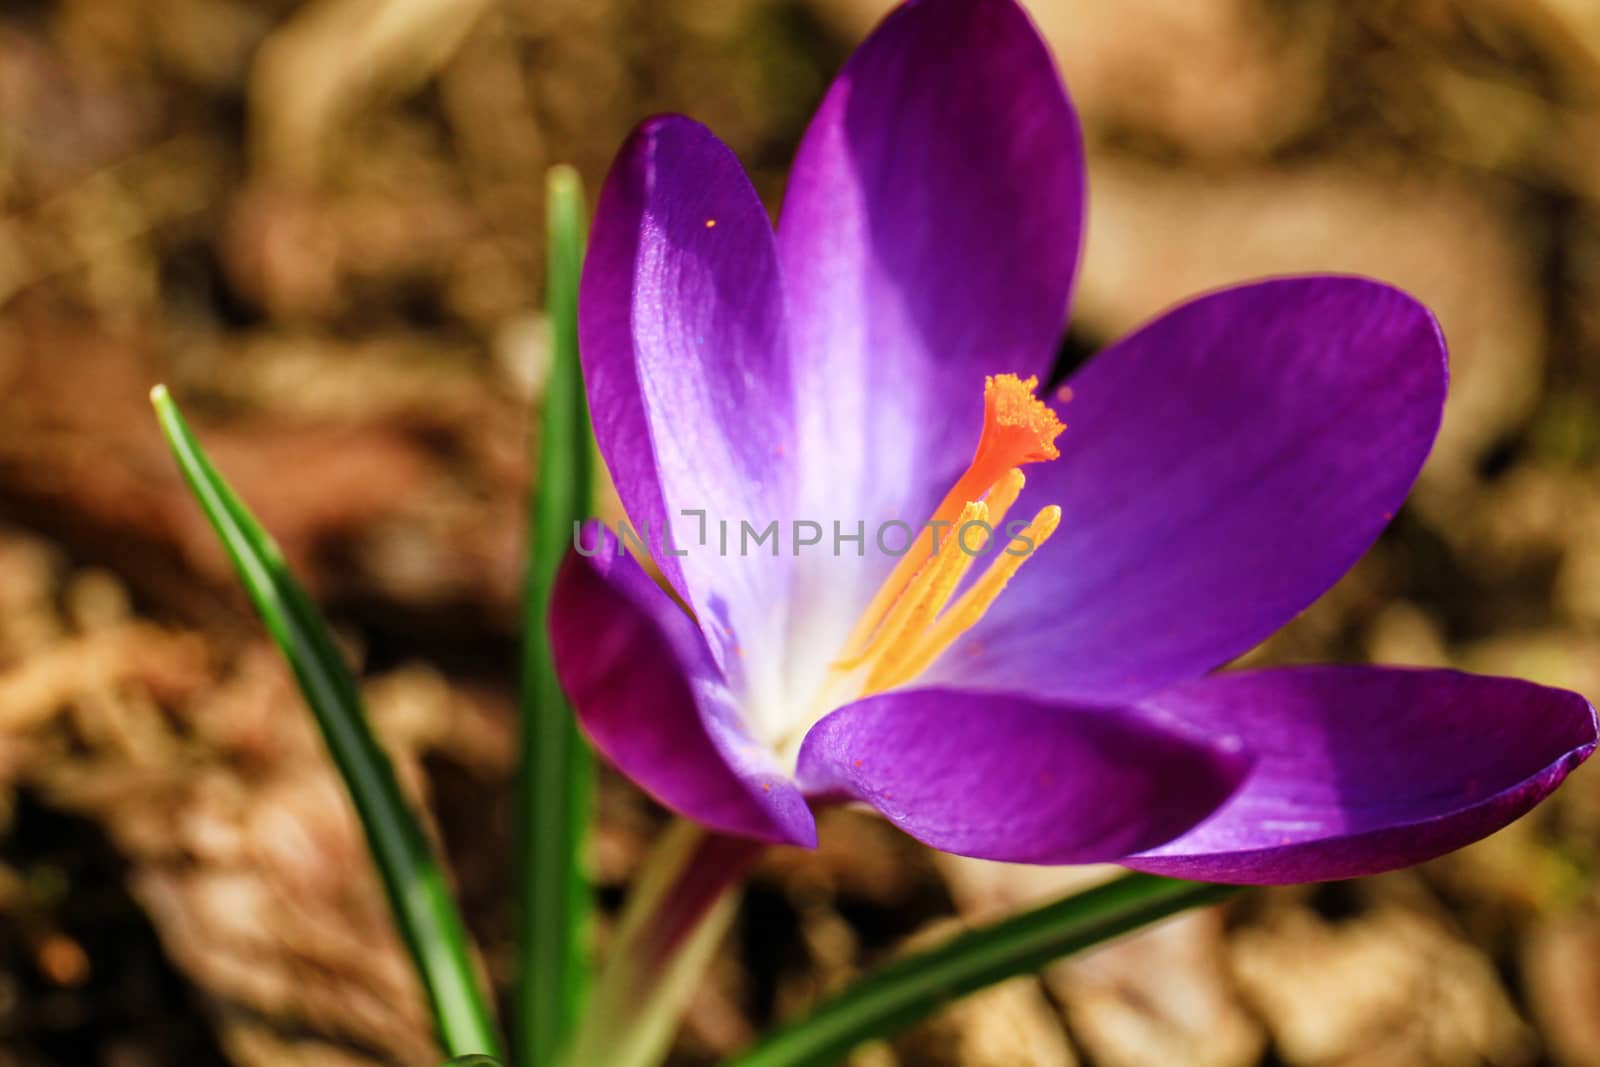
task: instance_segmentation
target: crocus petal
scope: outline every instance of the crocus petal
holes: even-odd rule
[[[811,502],[853,520],[892,516],[918,524],[971,457],[981,423],[983,376],[994,373],[1047,374],[1063,327],[1083,227],[1084,171],[1080,129],[1046,46],[1013,0],[912,0],[895,10],[857,50],[831,87],[801,142],[780,218],[779,247],[796,336],[797,401],[801,406],[801,446],[807,456],[827,456],[812,468]]]
[[[720,664],[729,669],[736,643],[747,654],[774,647],[785,618],[787,558],[722,550],[720,523],[731,522],[735,539],[744,520],[758,529],[789,514],[793,436],[787,335],[774,236],[763,207],[733,154],[705,128],[683,117],[669,116],[643,123],[621,150],[599,199],[580,295],[581,354],[597,439],[630,519],[651,532],[651,551],[674,589],[695,609]],[[665,549],[660,533],[670,523],[674,549]]]
[[[1083,226],[1085,180],[1080,126],[1047,50],[1027,16],[1013,0],[913,0],[898,7],[856,51],[828,91],[799,148],[780,216],[778,240],[793,329],[797,429],[801,454],[800,514],[824,530],[830,550],[811,550],[795,560],[787,684],[791,692],[814,689],[877,585],[896,562],[873,536],[884,520],[921,524],[970,460],[982,425],[984,377],[993,373],[1047,376],[1064,327]]]
[[[1441,417],[1447,374],[1444,342],[1429,311],[1403,292],[1367,279],[1322,276],[1278,279],[1220,291],[1177,308],[1100,354],[1071,380],[1059,460],[1033,467],[1017,514],[1054,502],[1064,510],[1060,530],[1026,565],[983,623],[937,665],[934,678],[1102,702],[1125,702],[1212,669],[1254,646],[1329,588],[1364,552],[1398,510],[1431,446]]]
[[[1367,875],[1418,863],[1482,838],[1530,810],[1595,749],[1595,710],[1579,695],[1522,681],[1435,670],[1316,667],[1222,675],[1186,684],[1150,699],[1148,707],[1201,728],[1240,735],[1257,762],[1243,786],[1214,816],[1171,843],[1123,861],[1138,870],[1205,880],[1257,884],[1285,884]]]
[[[804,799],[767,753],[752,741],[734,710],[728,688],[700,632],[678,606],[646,574],[610,533],[593,523],[578,542],[586,555],[574,551],[562,564],[553,593],[550,623],[552,649],[558,676],[589,739],[617,768],[666,806],[713,829],[772,842],[815,845],[815,824]]]
[[[927,689],[890,692],[833,711],[809,732],[799,753],[798,778],[809,795],[865,801],[907,833],[943,851],[995,860],[1057,864],[1107,861],[1172,838],[1211,813],[1237,785],[1249,766],[1235,742],[1220,736],[1207,740],[1151,717],[1118,710],[1070,706],[964,691]]]

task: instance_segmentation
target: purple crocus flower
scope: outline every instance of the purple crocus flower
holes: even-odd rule
[[[1446,347],[1431,313],[1405,293],[1373,280],[1333,275],[1271,279],[1197,297],[1104,350],[1060,389],[1035,398],[1064,327],[1083,226],[1085,181],[1080,127],[1044,44],[1013,0],[909,0],[861,46],[827,94],[800,147],[776,232],[733,154],[702,126],[676,115],[646,121],[624,146],[601,195],[581,291],[581,346],[596,434],[634,529],[646,532],[669,595],[607,531],[590,531],[559,577],[551,619],[557,668],[588,736],[612,762],[664,805],[719,831],[774,842],[814,844],[813,802],[862,801],[923,842],[962,855],[1037,863],[1117,862],[1141,870],[1220,881],[1276,884],[1360,875],[1415,863],[1481,838],[1532,808],[1596,747],[1596,713],[1583,697],[1517,680],[1433,670],[1322,666],[1208,674],[1258,643],[1332,585],[1370,546],[1406,496],[1437,432],[1446,390]]]

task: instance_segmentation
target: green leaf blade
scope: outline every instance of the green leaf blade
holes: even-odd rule
[[[405,800],[391,763],[369,728],[356,684],[319,613],[286,567],[282,553],[211,464],[164,386],[159,386],[150,394],[159,422],[186,481],[219,538],[268,631],[289,664],[356,809],[387,894],[396,925],[412,955],[430,1001],[442,1045],[450,1054],[500,1053],[488,1003],[479,988],[467,946],[467,936],[446,879],[417,820]]]
[[[516,1045],[525,1063],[553,1064],[577,1024],[590,980],[591,887],[582,861],[593,804],[593,757],[559,686],[551,656],[547,621],[551,592],[575,522],[585,519],[591,506],[593,447],[578,352],[577,299],[585,242],[585,207],[580,178],[570,167],[555,167],[548,180],[549,256],[547,310],[551,331],[551,362],[540,420],[537,471],[530,497],[521,669],[522,755],[518,785],[520,915]]]
[[[732,1067],[822,1067],[840,1062],[852,1049],[867,1041],[888,1037],[923,1019],[951,1001],[1004,979],[1038,970],[1056,959],[1109,940],[1189,908],[1218,903],[1239,891],[1236,887],[1186,882],[1133,873],[1112,882],[986,927],[966,932],[937,947],[902,958],[872,973],[806,1018],[774,1032],[731,1063]]]

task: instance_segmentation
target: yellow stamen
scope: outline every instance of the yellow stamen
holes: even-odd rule
[[[997,529],[1001,528],[1011,507],[1016,501],[1024,487],[1026,479],[1019,469],[1014,468],[1006,472],[990,491],[985,498],[990,513],[989,524]]]
[[[893,670],[875,670],[868,684],[867,693],[876,692],[903,684],[917,677],[957,640],[981,620],[1021,567],[1049,538],[1059,526],[1062,510],[1054,504],[1042,509],[1033,520],[1014,540],[1031,542],[1031,547],[1023,554],[1012,554],[1008,548],[1000,557],[898,660]]]
[[[907,634],[915,637],[944,605],[970,565],[971,558],[959,549],[953,532],[942,541],[939,552],[919,569],[865,648],[855,656],[832,665],[836,671],[852,671],[881,654]],[[971,522],[988,522],[989,510],[985,503],[969,503],[963,510],[956,528]],[[959,572],[950,577],[957,567]]]
[[[930,565],[936,571],[928,588],[909,613],[898,633],[883,645],[883,651],[868,675],[863,693],[879,692],[893,684],[884,680],[896,675],[907,653],[915,647],[917,640],[938,617],[972,566],[983,546],[973,549],[963,543],[959,532],[969,523],[986,523],[988,512],[984,503],[968,505],[950,536]]]
[[[923,532],[880,587],[846,643],[842,659],[855,660],[931,554],[937,530],[949,532],[966,504],[997,488],[997,483],[1010,479],[1011,470],[1025,464],[1059,458],[1054,441],[1066,428],[1053,411],[1035,396],[1037,377],[1022,379],[1012,373],[986,377],[984,391],[985,417],[981,435],[971,463],[940,503]]]
[[[911,683],[981,619],[1029,557],[1059,526],[1062,509],[1053,505],[1043,508],[1023,530],[1009,536],[1003,532],[1004,521],[1026,485],[1020,465],[1057,458],[1054,440],[1065,429],[1054,413],[1033,395],[1037,380],[1002,374],[985,380],[985,423],[972,461],[876,594],[834,663],[820,703],[829,704],[838,693],[871,694]],[[1003,540],[1001,553],[958,599],[955,595],[979,555],[987,555],[994,540]],[[973,524],[984,532],[978,544],[970,535]]]

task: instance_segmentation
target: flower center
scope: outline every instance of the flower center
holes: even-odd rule
[[[974,457],[870,602],[830,670],[829,692],[851,681],[858,697],[897,687],[915,679],[954,643],[981,620],[1023,564],[1057,530],[1062,510],[1056,505],[1045,506],[1028,523],[1006,527],[1006,516],[1025,485],[1021,465],[1059,458],[1054,441],[1066,428],[1053,411],[1034,395],[1038,379],[1006,374],[987,377],[984,390],[985,420]],[[997,557],[957,598],[954,594],[978,558],[992,553],[990,542],[999,534],[1005,539]]]

